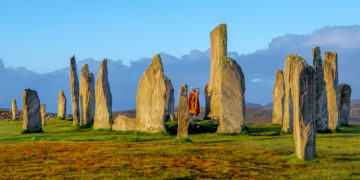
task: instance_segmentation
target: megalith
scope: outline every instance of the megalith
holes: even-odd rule
[[[90,72],[90,71],[87,64],[85,64],[81,71],[80,82],[79,103],[80,101],[80,123],[79,123],[81,126],[86,125],[93,122],[94,121],[95,105],[94,76],[92,72]]]
[[[321,55],[321,51],[319,47],[314,47],[312,50],[313,63],[312,66],[314,68],[315,74],[315,81],[316,95],[315,99],[316,105],[315,110],[315,119],[316,127],[317,131],[324,131],[328,129],[328,121],[327,102],[326,91],[324,77],[324,72],[323,68]]]
[[[40,101],[39,99],[36,91],[29,89],[25,89],[23,92],[23,129],[27,132],[31,132],[29,133],[36,132],[41,132],[42,130],[42,123],[40,111]]]
[[[79,112],[79,83],[77,73],[77,69],[75,57],[74,55],[70,60],[70,82],[71,94],[72,106],[73,124],[76,125],[80,123]]]
[[[298,62],[297,61],[295,68],[293,86],[291,90],[293,99],[293,135],[295,143],[295,153],[299,159],[304,160],[309,160],[316,156],[316,132],[315,117],[316,97],[315,72],[312,66],[307,66],[305,67]]]
[[[175,121],[174,108],[175,99],[174,96],[174,90],[170,79],[166,78],[165,81],[167,91],[166,94],[165,98],[166,98],[165,118],[165,121]]]
[[[282,131],[285,132],[292,132],[293,126],[293,109],[292,90],[291,92],[294,76],[295,68],[295,64],[299,64],[299,65],[304,67],[308,65],[307,64],[305,60],[300,56],[296,55],[290,55],[286,57],[284,68],[284,95],[285,93],[284,102],[284,113],[282,127]]]
[[[284,95],[285,97],[284,90],[284,79],[283,72],[282,70],[278,70],[276,74],[273,92],[273,103],[272,122],[274,124],[282,124],[283,117],[284,113]]]
[[[58,97],[58,112],[57,116],[62,119],[65,119],[66,111],[66,98],[63,90],[59,90]]]
[[[230,58],[226,57],[222,57],[220,67],[220,95],[220,123],[218,129],[218,133],[240,133],[243,129],[245,125],[245,108],[246,110],[244,92],[245,94],[245,79],[241,68],[239,64],[234,60]]]
[[[112,126],[112,130],[121,131],[132,131],[137,130],[137,122],[135,118],[131,118],[126,116],[118,115],[114,120],[114,122]]]
[[[211,60],[210,79],[209,83],[207,87],[205,97],[205,98],[210,101],[206,103],[206,107],[205,116],[208,117],[216,116],[220,116],[220,105],[221,97],[220,93],[221,81],[221,77],[220,72],[222,68],[220,68],[221,62],[227,55],[227,24],[220,24],[210,33],[211,47]]]
[[[112,118],[112,96],[109,83],[108,76],[107,59],[105,59],[101,62],[99,72],[96,83],[96,90],[95,95],[96,103],[95,114],[94,125],[94,129],[111,129],[110,121]]]
[[[140,131],[150,132],[152,133],[165,131],[165,126],[164,122],[167,102],[166,101],[166,96],[168,91],[167,87],[166,82],[167,77],[163,74],[163,65],[159,54],[155,55],[150,65],[145,72],[144,72],[138,85],[136,107],[136,113],[137,129]]]
[[[188,118],[189,114],[188,95],[188,88],[186,84],[183,84],[180,88],[179,95],[178,106],[177,117],[178,121],[178,125],[177,138],[180,139],[186,139],[188,136],[188,130],[189,122]]]
[[[47,105],[43,104],[41,106],[41,118],[42,126],[45,126],[46,124],[46,106]]]
[[[341,125],[345,126],[349,124],[350,109],[351,99],[351,95],[352,91],[351,86],[345,83],[341,83],[343,84],[340,84],[338,89],[339,103],[340,122],[340,126]]]
[[[323,63],[324,75],[324,79],[326,86],[327,101],[328,119],[328,127],[331,131],[335,131],[339,128],[340,124],[339,117],[340,119],[338,104],[339,106],[337,94],[338,84],[338,80],[337,53],[331,52],[325,52],[324,65]]]
[[[16,99],[13,99],[12,102],[12,118],[13,120],[17,120],[17,104]]]

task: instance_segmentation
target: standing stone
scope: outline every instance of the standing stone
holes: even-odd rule
[[[285,132],[292,132],[293,126],[293,110],[292,93],[291,88],[293,83],[295,68],[295,64],[299,63],[301,65],[304,67],[308,65],[307,64],[305,60],[301,57],[296,55],[290,55],[286,57],[284,68],[284,87],[285,91],[284,106],[284,114],[282,127],[282,131]]]
[[[60,90],[58,94],[58,112],[57,116],[61,118],[61,119],[65,119],[66,111],[66,98],[64,93],[63,90]]]
[[[352,93],[351,87],[347,84],[345,83],[343,83],[339,85],[338,93],[339,99],[339,105],[340,121],[340,125],[345,125],[345,126],[349,124],[350,108],[351,93]]]
[[[293,135],[295,142],[295,152],[298,158],[302,160],[309,160],[316,156],[316,127],[315,122],[316,92],[315,77],[315,73],[314,69],[310,66],[305,67],[299,63],[296,63],[296,65],[292,90],[293,100],[293,107],[294,118]]]
[[[37,92],[30,89],[25,89],[23,92],[23,129],[27,132],[41,132],[42,130],[42,123],[40,111],[40,101],[38,97]]]
[[[137,105],[136,111],[137,129],[140,131],[150,132],[152,133],[165,131],[164,117],[166,108],[166,95],[168,91],[166,84],[167,77],[164,75],[162,62],[159,54],[155,55],[150,65],[147,69],[143,74],[139,83],[137,93]]]
[[[210,97],[208,91],[208,85],[210,84],[206,84],[206,86],[204,88],[205,104],[205,117],[208,117],[208,115],[210,112],[210,99],[211,95]]]
[[[166,78],[165,81],[167,91],[166,96],[166,100],[165,117],[165,121],[175,121],[174,108],[175,99],[174,96],[174,90],[170,79]]]
[[[95,90],[94,83],[94,77],[93,73],[90,72],[87,64],[85,64],[83,68],[82,68],[80,80],[80,94],[79,98],[80,104],[80,124],[81,126],[86,125],[93,122],[94,120],[95,107],[95,103],[94,88]]]
[[[17,120],[17,106],[16,99],[13,99],[12,102],[12,118],[13,120]]]
[[[41,116],[42,126],[46,125],[46,106],[47,105],[43,104],[41,106]]]
[[[96,104],[95,114],[94,125],[94,129],[109,129],[111,128],[110,121],[112,118],[112,96],[108,79],[107,59],[104,59],[101,63],[99,72],[96,83],[96,94],[95,92]]]
[[[188,118],[189,114],[188,98],[188,88],[186,84],[183,84],[180,88],[178,104],[178,109],[177,113],[178,121],[178,125],[177,138],[180,139],[186,139],[188,136],[188,130],[189,122]]]
[[[207,93],[204,97],[210,101],[206,105],[208,110],[205,115],[207,117],[220,116],[220,112],[221,106],[220,108],[221,100],[220,90],[221,84],[221,77],[220,72],[222,68],[220,68],[222,59],[223,61],[227,55],[227,28],[226,24],[220,24],[210,33],[211,47],[211,64],[210,81],[207,89]]]
[[[73,124],[76,125],[80,123],[79,112],[79,83],[77,74],[77,70],[75,56],[72,56],[70,60],[70,82],[71,92],[72,108],[73,120]]]
[[[283,117],[284,111],[284,79],[283,72],[282,70],[278,70],[276,74],[276,77],[273,92],[273,104],[272,123],[275,124],[282,124]]]
[[[324,72],[324,78],[326,85],[327,102],[328,118],[328,127],[331,131],[335,131],[339,128],[340,124],[339,118],[340,118],[339,112],[337,92],[338,86],[338,78],[337,57],[337,53],[329,52],[325,52],[325,57],[323,66]]]
[[[314,68],[315,72],[315,76],[316,96],[315,120],[317,131],[324,131],[329,128],[328,127],[328,119],[327,104],[326,91],[324,77],[324,72],[322,63],[321,52],[319,47],[315,47],[312,49],[313,63],[312,67]]]
[[[221,61],[221,71],[220,78],[221,76],[220,97],[220,124],[218,128],[218,133],[239,133],[243,130],[245,123],[245,99],[244,95],[245,91],[245,79],[241,68],[237,62],[228,57],[224,57]]]

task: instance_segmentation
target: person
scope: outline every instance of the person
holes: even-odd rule
[[[199,95],[200,91],[201,90],[197,89],[196,93],[194,88],[193,88],[191,88],[188,100],[189,110],[190,117],[198,117],[201,111],[201,108],[199,100]]]

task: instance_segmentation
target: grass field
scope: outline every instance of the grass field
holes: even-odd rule
[[[308,162],[302,162],[294,156],[294,145],[292,135],[280,135],[280,125],[249,125],[248,133],[237,135],[223,135],[215,133],[194,134],[188,137],[193,141],[189,143],[183,143],[176,141],[176,137],[167,133],[150,134],[138,132],[120,132],[104,130],[96,130],[73,127],[72,122],[63,120],[49,120],[44,128],[44,133],[28,134],[22,134],[22,121],[12,121],[0,122],[0,179],[29,178],[71,178],[79,179],[102,178],[115,179],[119,178],[140,179],[181,179],[204,178],[234,178],[257,179],[360,179],[360,124],[347,127],[342,127],[340,132],[333,134],[317,134],[317,153],[318,157]]]

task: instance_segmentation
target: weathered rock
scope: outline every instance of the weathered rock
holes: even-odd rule
[[[293,78],[294,74],[295,71],[294,66],[298,63],[304,67],[308,65],[307,64],[305,60],[301,57],[296,55],[290,55],[286,57],[284,68],[284,88],[285,92],[284,103],[284,113],[282,127],[282,131],[285,132],[292,132],[293,124],[293,109],[292,94],[291,89],[294,77]]]
[[[17,106],[16,99],[13,99],[12,102],[12,119],[15,120],[17,119]]]
[[[283,72],[282,70],[278,70],[276,74],[276,77],[273,92],[273,103],[272,122],[274,124],[282,124],[283,117],[284,111],[284,95],[285,97],[284,90],[284,79]]]
[[[175,121],[174,108],[175,99],[174,98],[174,90],[170,79],[166,78],[165,81],[167,91],[166,94],[165,98],[166,100],[165,117],[165,121]]]
[[[314,47],[312,51],[313,60],[313,64],[312,67],[314,68],[315,72],[315,77],[316,95],[315,99],[316,101],[315,116],[315,120],[317,131],[324,131],[329,128],[328,127],[328,119],[327,104],[326,91],[324,77],[324,72],[322,63],[321,52],[319,47]]]
[[[72,56],[70,60],[70,79],[71,95],[72,105],[73,123],[76,125],[80,123],[79,112],[79,83],[77,74],[77,70],[75,56]]]
[[[46,106],[47,105],[43,104],[41,106],[41,116],[42,126],[46,125]]]
[[[97,78],[96,87],[96,91],[95,95],[96,101],[95,118],[94,121],[94,129],[109,129],[111,128],[110,121],[112,118],[112,96],[108,79],[108,74],[107,61],[105,58],[101,63],[99,73]]]
[[[134,118],[130,118],[126,116],[120,116],[122,115],[115,117],[114,124],[112,126],[112,130],[123,131],[130,131],[137,130],[137,126],[136,119]]]
[[[41,132],[42,130],[42,123],[40,111],[40,101],[38,97],[37,92],[29,89],[25,89],[23,92],[23,129],[27,132]]]
[[[316,156],[316,124],[315,126],[316,96],[315,73],[314,69],[310,66],[305,67],[300,63],[296,63],[294,76],[293,85],[291,89],[293,100],[293,111],[294,115],[293,128],[293,135],[295,142],[295,152],[298,157],[303,160],[309,160]]]
[[[221,61],[221,70],[220,74],[221,78],[220,99],[220,124],[218,128],[218,132],[223,133],[239,133],[243,130],[245,123],[245,99],[244,95],[245,91],[245,81],[243,73],[241,68],[236,61],[232,60],[233,59],[227,57],[223,57]]]
[[[337,130],[338,129],[340,124],[339,117],[339,106],[338,108],[339,103],[337,95],[338,83],[338,76],[337,57],[337,53],[329,52],[325,52],[324,65],[323,63],[324,74],[324,78],[326,86],[327,101],[328,119],[328,128],[333,131]]]
[[[188,95],[188,88],[186,84],[183,84],[180,88],[179,94],[178,107],[177,115],[178,121],[178,125],[177,138],[180,139],[186,139],[188,136],[188,132],[189,122],[188,118],[189,114]]]
[[[66,98],[64,93],[63,90],[59,90],[58,97],[58,112],[57,116],[61,118],[62,119],[64,119],[66,114]]]
[[[340,121],[340,125],[345,125],[345,126],[349,124],[350,108],[351,101],[350,103],[351,95],[352,91],[350,86],[348,84],[344,83],[343,83],[339,85],[338,93],[339,99],[339,105]]]
[[[139,83],[137,93],[137,104],[136,113],[137,127],[139,131],[151,132],[152,133],[157,132],[161,132],[165,131],[165,126],[164,122],[166,105],[166,95],[168,91],[166,84],[166,79],[167,79],[163,73],[163,67],[160,55],[155,55],[150,65],[147,69],[143,74]]]
[[[227,55],[227,28],[226,24],[220,24],[210,33],[211,47],[211,64],[210,81],[208,85],[207,92],[205,96],[209,101],[206,105],[207,105],[206,109],[207,109],[205,116],[209,117],[216,116],[220,116],[220,111],[221,97],[220,93],[221,81],[221,70],[220,65],[221,67],[221,62]]]
[[[94,120],[95,107],[94,86],[94,77],[93,73],[90,72],[87,64],[85,64],[83,68],[82,68],[80,80],[80,94],[79,98],[80,106],[80,125],[86,125],[93,122]]]

